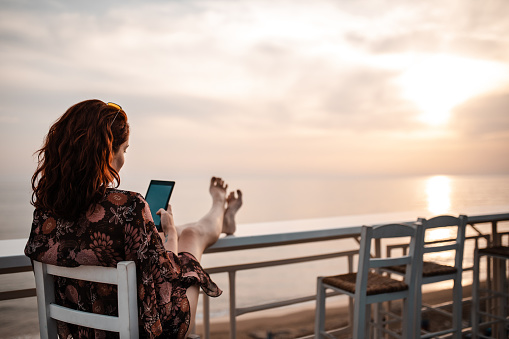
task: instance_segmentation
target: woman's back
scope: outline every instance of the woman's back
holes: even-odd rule
[[[73,222],[56,217],[49,212],[38,210],[34,211],[34,220],[31,233],[25,251],[26,255],[33,259],[46,263],[64,266],[93,265],[115,267],[118,262],[124,260],[135,261],[137,269],[138,291],[138,305],[140,317],[141,335],[149,336],[161,334],[163,330],[171,337],[178,337],[180,332],[186,332],[189,321],[189,310],[181,304],[187,304],[185,296],[187,286],[181,283],[186,280],[181,271],[182,261],[186,261],[186,255],[178,257],[172,253],[165,251],[150,215],[150,211],[144,199],[137,193],[108,189],[105,197],[82,217]],[[68,307],[96,313],[117,315],[117,287],[109,285],[59,278],[56,282],[56,301]],[[89,337],[118,337],[112,333],[88,333],[88,329],[66,324],[59,324],[59,332],[66,337],[69,333],[74,338]],[[206,288],[213,294],[220,293],[215,284],[211,283],[205,272],[201,272]],[[171,326],[169,322],[179,324],[178,328]]]

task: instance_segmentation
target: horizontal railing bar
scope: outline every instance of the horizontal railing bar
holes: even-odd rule
[[[483,215],[471,216],[467,216],[467,223],[470,224],[486,223],[490,222],[507,221],[509,220],[509,213],[502,213],[500,214]]]
[[[262,304],[246,307],[237,308],[236,313],[237,316],[258,311],[266,310],[274,308],[282,307],[305,302],[310,301],[316,300],[316,295],[312,295],[303,297],[296,298],[283,300],[275,302]],[[342,295],[342,293],[336,292],[327,292],[326,296],[329,297],[331,296]]]
[[[17,273],[28,272],[33,271],[32,266],[30,265],[26,266],[18,267],[13,267],[0,269],[0,275],[3,274],[12,274]]]
[[[6,291],[0,292],[0,301],[16,299],[21,298],[32,297],[36,296],[36,290],[35,288],[32,288],[28,289],[10,291]]]
[[[350,256],[358,255],[358,250],[354,250],[350,251],[347,251],[330,253],[304,257],[293,258],[270,261],[258,262],[254,263],[225,266],[213,267],[205,269],[210,274],[217,273],[230,272],[234,272],[244,270],[276,266],[292,264],[313,261],[335,258],[337,257]]]
[[[330,229],[315,231],[301,231],[289,233],[268,234],[264,235],[258,235],[247,237],[241,237],[237,238],[233,237],[220,238],[215,244],[206,249],[204,253],[224,252],[249,249],[260,248],[260,243],[263,243],[263,248],[287,245],[326,241],[340,239],[348,239],[352,237],[352,233],[356,233],[360,234],[361,230],[361,226],[354,226],[346,228]],[[312,237],[308,236],[313,233]]]
[[[444,243],[456,241],[456,239],[455,238],[452,238],[448,239],[443,239],[425,242],[425,245],[435,244],[440,243]],[[491,236],[483,234],[478,234],[480,235],[477,235],[465,237],[465,240],[471,240],[483,238],[489,241]],[[410,245],[406,244],[401,243],[403,244],[397,244],[389,245],[385,246],[389,251],[400,248],[406,248]],[[501,234],[507,234],[505,233],[498,233]]]
[[[253,306],[237,308],[236,313],[237,316],[249,313],[260,311],[292,305],[309,301],[316,300],[316,295],[301,297],[292,299],[288,299],[276,302],[261,304]]]

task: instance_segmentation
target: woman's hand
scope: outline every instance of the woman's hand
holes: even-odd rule
[[[176,254],[178,254],[178,240],[177,231],[175,227],[171,205],[168,205],[167,211],[162,208],[155,213],[160,216],[161,222],[161,227],[163,231],[159,233],[162,239],[165,249],[171,251]]]

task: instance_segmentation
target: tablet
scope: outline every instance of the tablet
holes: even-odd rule
[[[175,183],[174,181],[151,180],[145,199],[149,205],[153,219],[158,231],[162,231],[160,219],[160,216],[155,213],[161,208],[166,209],[168,205]]]

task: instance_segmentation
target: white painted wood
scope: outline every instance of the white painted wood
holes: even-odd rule
[[[423,250],[425,253],[436,252],[435,249],[441,248],[442,251],[455,250],[455,262],[456,274],[447,274],[439,276],[429,277],[422,277],[421,285],[418,285],[416,289],[416,316],[417,324],[420,324],[421,320],[422,296],[422,285],[449,280],[454,280],[453,291],[452,329],[448,333],[452,333],[454,339],[461,339],[462,335],[462,274],[463,272],[462,267],[466,225],[467,223],[467,217],[463,215],[458,217],[446,216],[439,216],[426,220],[422,220],[422,225],[424,232],[431,229],[443,227],[457,227],[457,237],[455,243],[452,245],[438,246],[434,247],[432,252],[425,246]],[[421,337],[420,326],[416,328],[416,338]]]
[[[34,261],[34,270],[36,285],[37,290],[38,288],[37,298],[39,323],[41,339],[57,338],[57,333],[56,322],[49,317],[49,310],[48,306],[55,301],[53,276],[47,274],[46,266],[39,262]]]
[[[136,268],[133,261],[123,261],[118,263],[116,268],[95,266],[62,267],[41,263],[34,260],[34,270],[36,283],[41,339],[57,338],[56,320],[92,328],[100,329],[119,333],[121,339],[138,338],[138,322],[137,299]],[[82,280],[112,284],[116,284],[118,289],[118,317],[90,313],[71,309],[55,304],[54,289],[54,276],[62,276]]]
[[[49,318],[73,324],[109,331],[118,332],[120,322],[118,317],[97,314],[74,310],[52,303],[47,306],[48,310]]]
[[[93,281],[103,283],[112,284],[117,284],[117,279],[116,268],[109,267],[95,266],[79,266],[78,270],[74,267],[67,267],[51,265],[46,265],[47,269],[47,273],[51,275],[65,277],[80,280]],[[93,277],[93,280],[89,279]]]
[[[324,331],[325,325],[325,287],[322,282],[323,277],[317,277],[317,294],[316,299],[315,322],[315,335],[316,339],[320,339],[323,335],[322,332]]]
[[[418,221],[419,228],[422,229],[423,237],[428,230],[445,227],[451,227],[456,229],[456,239],[453,239],[453,243],[448,243],[444,245],[436,244],[427,244],[423,243],[421,250],[421,259],[424,254],[451,251],[455,251],[455,264],[456,272],[451,274],[445,274],[426,277],[421,276],[415,288],[416,298],[415,317],[416,321],[416,325],[414,336],[417,338],[423,338],[439,336],[442,332],[422,334],[420,329],[422,305],[422,285],[450,280],[454,280],[453,293],[453,300],[452,325],[451,329],[443,332],[446,333],[452,333],[453,337],[457,339],[461,338],[462,324],[462,267],[466,225],[467,225],[467,217],[462,215],[458,217],[444,215],[428,219],[420,218]],[[402,275],[401,273],[389,269],[385,269],[392,274]],[[422,259],[418,264],[422,264]]]
[[[343,289],[323,283],[323,277],[319,277],[317,281],[317,299],[315,321],[315,338],[325,337],[324,323],[325,313],[325,292],[327,288],[354,297],[353,334],[353,339],[368,338],[372,336],[369,331],[370,311],[370,304],[401,299],[404,299],[402,338],[411,338],[415,325],[413,310],[415,306],[415,286],[419,281],[422,274],[422,251],[424,237],[422,228],[411,225],[395,224],[370,226],[362,226],[358,266],[355,291],[353,295]],[[399,265],[404,263],[407,267],[407,273],[405,277],[405,283],[409,286],[408,290],[389,293],[383,293],[367,296],[367,281],[370,270],[387,265]],[[408,254],[401,257],[387,258],[383,259],[370,257],[373,239],[392,238],[396,237],[410,237],[410,244]]]

